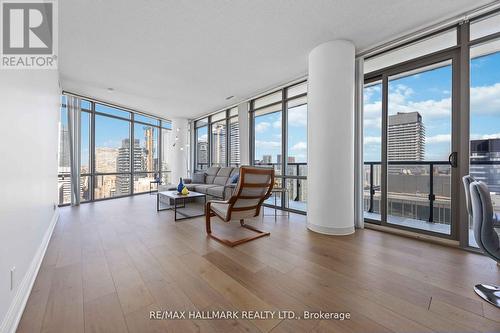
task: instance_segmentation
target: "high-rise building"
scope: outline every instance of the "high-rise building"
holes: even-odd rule
[[[500,161],[500,137],[495,139],[475,140],[471,140],[470,147],[470,175],[479,181],[485,182],[488,186],[491,192],[500,192],[500,162],[498,165],[484,164],[479,163],[484,162]]]
[[[67,125],[60,124],[61,127],[59,133],[60,134],[59,139],[59,149],[58,153],[59,159],[59,173],[63,173],[70,172],[70,158],[69,133]]]
[[[155,170],[156,170],[155,166],[155,162],[156,162],[154,158],[156,151],[155,153],[154,138],[154,128],[150,126],[144,126],[144,132],[145,138],[144,136],[145,144],[144,150],[145,166],[146,170],[150,171]]]
[[[239,166],[241,163],[240,154],[240,150],[239,127],[239,123],[237,122],[231,122],[229,126],[230,144],[230,162],[229,160],[230,165],[235,166]]]
[[[116,167],[116,173],[123,173],[130,172],[130,164],[131,166],[130,157],[130,139],[123,139],[122,144],[120,148],[118,148],[118,153]],[[145,171],[145,157],[142,149],[140,146],[140,142],[139,138],[134,140],[133,155],[133,171]],[[116,194],[117,196],[129,194],[131,181],[130,175],[124,174],[120,174],[116,176]]]
[[[61,127],[59,133],[59,141],[58,154],[59,158],[58,173],[60,174],[58,182],[59,202],[62,203],[67,203],[71,201],[71,178],[69,174],[70,172],[70,163],[69,140],[69,135],[68,126],[60,124]]]
[[[272,163],[272,155],[264,155],[263,154],[261,163],[264,164],[268,164]]]
[[[388,161],[419,161],[424,159],[425,153],[425,127],[422,121],[421,115],[417,112],[410,112],[406,113],[398,112],[397,114],[389,116],[388,127]]]
[[[199,141],[197,144],[197,157],[196,161],[198,165],[198,169],[206,169],[208,166],[208,143],[204,141]]]
[[[217,123],[212,126],[212,163],[217,164],[222,163],[220,164],[225,164],[226,158],[226,128],[225,124]]]

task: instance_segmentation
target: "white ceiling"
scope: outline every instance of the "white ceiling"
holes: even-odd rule
[[[272,87],[299,77],[307,73],[307,56],[311,49],[324,42],[340,38],[352,40],[359,51],[420,27],[440,21],[491,1],[489,0],[277,0],[145,0],[141,1],[121,0],[65,0],[59,2],[60,23],[60,70],[63,89],[167,117],[195,117],[235,103]],[[116,89],[113,93],[106,92],[108,87]],[[225,98],[231,95],[236,96],[228,102]]]

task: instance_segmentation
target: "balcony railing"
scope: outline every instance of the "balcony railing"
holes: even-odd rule
[[[433,222],[449,224],[451,207],[451,167],[448,161],[388,161],[387,191],[388,209],[387,215],[407,217],[413,217],[417,215],[417,219]],[[381,191],[381,162],[365,162],[364,178],[365,210],[368,213],[380,214],[379,206],[375,205],[377,199],[381,203],[381,198],[375,194]],[[492,193],[500,190],[500,161],[479,161],[470,159],[471,175],[488,184]],[[404,209],[392,211],[390,203],[399,203],[404,202],[414,204],[415,214],[405,213]],[[439,216],[435,216],[436,201],[438,209]],[[438,182],[436,190],[436,177],[439,177]],[[423,181],[417,177],[428,179]],[[409,190],[413,185],[415,190]],[[425,220],[421,215],[426,215]],[[411,180],[412,176],[417,178]],[[478,166],[483,166],[479,170]],[[487,169],[493,167],[495,169]]]

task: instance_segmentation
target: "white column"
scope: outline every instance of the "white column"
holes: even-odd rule
[[[180,177],[187,178],[188,161],[187,159],[189,152],[187,145],[188,139],[188,128],[189,124],[187,119],[172,119],[172,130],[167,144],[169,145],[167,152],[168,155],[167,160],[170,165],[171,171],[171,180],[173,184],[177,184]]]
[[[309,53],[308,102],[308,193],[307,226],[310,230],[320,233],[332,235],[346,235],[354,232],[354,106],[355,70],[355,48],[351,42],[343,40],[336,40],[319,45]]]

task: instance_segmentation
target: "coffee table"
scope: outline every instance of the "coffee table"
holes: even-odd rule
[[[196,192],[192,191],[185,195],[179,194],[177,191],[173,190],[171,191],[161,191],[157,193],[157,211],[174,210],[174,220],[177,221],[203,216],[205,215],[206,194]],[[186,202],[186,199],[195,199],[198,198],[204,198],[203,213],[195,215],[189,215],[188,213],[178,210],[180,209],[184,209],[189,202]],[[171,200],[172,200],[174,204],[170,205],[166,208],[160,208],[160,196],[166,198],[170,204]],[[177,214],[181,215],[182,217],[177,218]],[[181,207],[178,203],[182,203]]]

